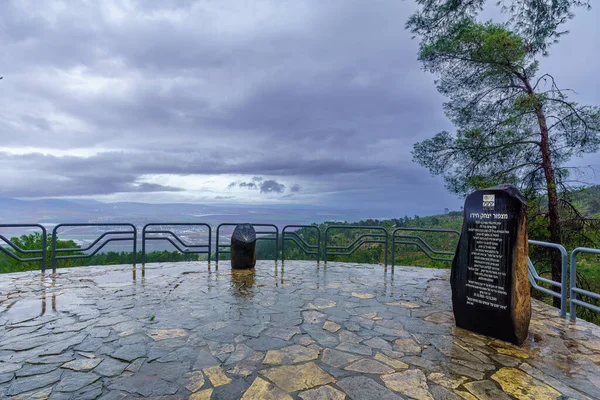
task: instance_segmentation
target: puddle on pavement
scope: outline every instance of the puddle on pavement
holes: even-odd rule
[[[28,298],[24,299],[18,299],[13,303],[8,306],[5,312],[0,315],[0,320],[8,321],[12,324],[30,320],[42,315],[47,311],[47,305],[48,301],[44,295],[41,299]]]

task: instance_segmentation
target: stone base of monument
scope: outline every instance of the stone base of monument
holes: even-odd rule
[[[236,226],[231,238],[231,265],[233,269],[247,269],[254,268],[256,264],[256,234],[255,230],[251,224],[241,224]]]
[[[519,345],[523,343],[527,337],[531,315],[530,292],[528,277],[528,244],[526,215],[527,209],[526,202],[517,189],[510,185],[476,191],[467,197],[464,208],[464,220],[459,243],[452,265],[451,279],[453,310],[457,326],[472,331]]]

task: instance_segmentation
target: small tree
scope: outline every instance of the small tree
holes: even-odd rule
[[[449,99],[444,105],[446,114],[457,128],[454,133],[444,131],[427,140],[414,144],[413,159],[434,174],[443,176],[450,191],[463,195],[470,191],[503,183],[511,183],[518,186],[530,200],[543,192],[546,198],[549,240],[561,244],[561,222],[559,212],[559,195],[569,191],[569,161],[572,157],[597,151],[600,146],[600,113],[598,108],[572,102],[568,97],[570,90],[560,88],[551,74],[539,72],[538,57],[548,54],[549,47],[567,32],[560,30],[561,25],[573,16],[572,8],[579,6],[589,7],[589,1],[565,0],[516,0],[500,2],[501,9],[509,15],[508,23],[478,22],[475,17],[485,4],[485,0],[416,0],[421,8],[408,20],[407,27],[421,38],[419,58],[425,69],[439,76],[437,89]],[[561,257],[554,253],[552,260],[552,279],[561,281]]]

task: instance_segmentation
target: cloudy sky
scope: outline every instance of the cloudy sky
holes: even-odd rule
[[[462,202],[446,192],[441,181],[411,161],[412,144],[450,126],[442,111],[443,100],[434,88],[434,77],[422,72],[416,58],[417,44],[403,26],[414,5],[409,1],[315,0],[234,1],[220,0],[167,2],[136,0],[71,1],[0,1],[0,122],[0,196],[26,198],[49,197],[86,197],[106,201],[187,202],[299,203],[389,211],[401,215],[440,213],[446,206],[456,210]],[[600,58],[600,6],[587,13],[582,12],[570,27],[571,32],[542,63],[543,70],[553,73],[564,86],[577,89],[579,101],[600,105],[598,62]],[[600,166],[598,154],[574,162]],[[600,177],[589,175],[589,181],[600,182]]]

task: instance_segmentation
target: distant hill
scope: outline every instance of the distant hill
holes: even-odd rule
[[[600,218],[600,185],[596,185],[578,190],[573,193],[574,201],[576,208],[587,217],[592,218]]]

